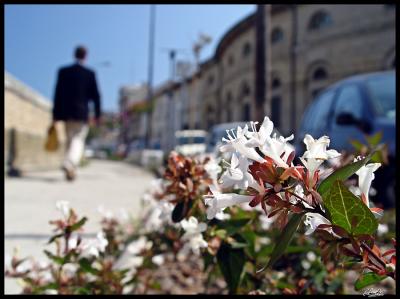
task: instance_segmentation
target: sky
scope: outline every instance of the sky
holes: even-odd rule
[[[76,45],[83,44],[88,48],[87,66],[93,69],[96,73],[104,110],[117,112],[118,108],[118,96],[119,88],[124,85],[143,83],[147,82],[150,5],[5,5],[5,70],[52,101],[58,67],[73,63],[73,53]],[[212,42],[203,49],[199,61],[204,61],[212,56],[218,43],[227,30],[243,18],[255,11],[256,5],[156,5],[156,16],[154,56],[154,72],[153,85],[157,86],[169,79],[169,65],[168,48],[176,48],[181,50],[177,55],[177,60],[194,60],[192,52],[192,44],[197,40],[199,33],[204,33],[212,37]]]

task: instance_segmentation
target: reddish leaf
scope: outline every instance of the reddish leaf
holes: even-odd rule
[[[348,234],[346,230],[336,225],[332,225],[333,232],[334,232],[338,235],[342,237],[348,237]]]
[[[262,200],[263,198],[263,196],[264,195],[260,194],[256,196],[250,201],[249,205],[252,207],[253,207],[257,206]]]
[[[286,162],[289,167],[293,161],[293,160],[295,156],[295,151],[292,151],[288,157]]]
[[[372,250],[377,256],[381,257],[381,253],[379,248],[374,244],[373,248],[372,246]]]
[[[290,206],[290,210],[295,213],[302,213],[303,211],[304,210],[300,207],[296,206],[291,205],[293,206]]]
[[[282,210],[283,209],[279,208],[277,209],[276,209],[272,211],[269,213],[268,218],[270,218],[274,216]]]
[[[387,250],[384,254],[383,252],[382,257],[392,254],[396,253],[396,249],[391,249]]]

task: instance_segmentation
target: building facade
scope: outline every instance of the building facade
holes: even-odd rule
[[[167,145],[173,137],[171,130],[192,129],[203,129],[208,130],[215,124],[227,122],[256,120],[260,108],[263,115],[268,115],[282,134],[287,135],[296,132],[306,107],[319,92],[334,82],[356,74],[386,70],[395,67],[395,5],[329,5],[325,4],[309,5],[259,5],[257,10],[264,10],[262,14],[254,13],[235,24],[220,40],[212,57],[200,64],[198,71],[183,81],[172,84],[164,84],[154,99],[152,141],[160,143],[162,149],[172,149]],[[264,48],[259,46],[260,26],[260,15],[264,24],[262,35],[264,39]],[[265,51],[265,58],[261,63],[257,51]],[[264,84],[265,94],[260,97],[259,90],[260,84]],[[260,70],[265,70],[264,81],[260,81]],[[260,63],[266,64],[264,68],[260,68]]]
[[[322,89],[339,80],[352,75],[369,72],[379,71],[395,67],[395,8],[391,5],[332,5],[321,4],[317,5],[286,5],[274,11],[273,6],[270,10],[271,18],[266,33],[266,41],[270,43],[271,55],[269,73],[265,74],[270,77],[270,85],[267,94],[266,104],[271,107],[271,116],[281,131],[286,133],[293,132],[298,127],[305,108]],[[294,109],[294,121],[289,118]]]
[[[146,118],[145,114],[138,112],[141,112],[146,103],[148,89],[146,84],[137,84],[139,85],[121,86],[119,93],[119,105],[121,126],[120,131],[120,143],[128,144],[136,140],[144,140],[146,133]]]
[[[59,149],[55,152],[49,153],[45,151],[44,146],[47,135],[47,131],[52,121],[52,105],[50,101],[40,94],[7,72],[5,72],[4,93],[4,150],[5,170],[16,169],[22,172],[53,169],[57,169],[60,167],[63,157],[65,138],[64,127],[62,123],[57,123],[57,133],[60,143]]]

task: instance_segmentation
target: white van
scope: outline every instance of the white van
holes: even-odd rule
[[[175,132],[176,142],[175,150],[179,153],[184,155],[189,156],[199,155],[205,153],[206,147],[206,142],[207,132],[203,130],[184,130]]]

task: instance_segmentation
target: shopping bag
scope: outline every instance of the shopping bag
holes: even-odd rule
[[[54,124],[52,124],[49,128],[47,134],[47,138],[45,144],[45,150],[49,152],[52,152],[57,151],[57,150],[59,146],[59,142],[56,128]]]

